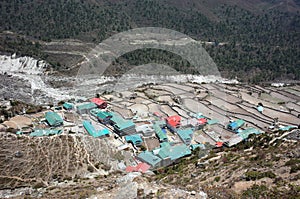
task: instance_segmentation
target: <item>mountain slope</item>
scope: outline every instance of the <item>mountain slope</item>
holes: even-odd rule
[[[5,0],[0,2],[0,15],[1,19],[0,26],[0,31],[10,31],[44,41],[50,41],[54,39],[78,39],[84,42],[92,42],[96,44],[114,34],[120,32],[134,28],[147,26],[162,27],[182,32],[198,40],[215,42],[215,46],[206,46],[207,50],[218,65],[222,74],[228,77],[240,76],[242,80],[256,82],[265,80],[288,79],[300,79],[300,72],[296,69],[299,65],[299,45],[300,17],[299,12],[300,8],[299,1],[293,0],[232,0],[228,1],[218,0],[189,1],[171,0],[142,0],[138,1],[132,0],[121,1],[117,0],[94,0],[82,1],[78,0],[62,1],[54,1],[46,0],[41,3],[41,1],[18,0],[12,1]],[[50,54],[43,46],[31,45],[27,48],[20,48],[21,42],[8,40],[3,36],[0,41],[0,51],[7,52],[16,51],[20,54],[44,58],[52,63],[60,63],[54,59],[61,56]],[[226,42],[226,46],[219,46],[219,42]],[[63,68],[68,68],[68,61]],[[70,65],[74,65],[74,57],[72,61]],[[132,61],[130,56],[127,61]],[[76,60],[82,60],[79,56]]]

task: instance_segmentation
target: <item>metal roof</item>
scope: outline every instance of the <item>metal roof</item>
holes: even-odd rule
[[[84,120],[83,123],[84,128],[86,129],[88,133],[94,137],[100,137],[105,135],[109,135],[109,133],[110,133],[108,129],[105,128],[97,131],[91,123],[90,121]]]
[[[131,142],[135,145],[140,145],[143,141],[140,135],[139,134],[135,134],[133,135],[129,135],[125,136],[126,143],[127,142]]]
[[[256,129],[251,127],[252,128],[249,128],[238,133],[238,135],[244,139],[246,139],[250,136],[248,135],[254,134],[258,135],[256,134],[261,134],[262,132]]]
[[[167,146],[161,147],[158,153],[158,156],[164,159],[169,157],[171,160],[175,160],[185,156],[191,154],[191,150],[184,144],[181,145],[169,146]]]
[[[145,152],[141,152],[138,156],[138,158],[142,160],[144,162],[145,162],[153,167],[157,166],[158,163],[161,162],[161,158],[160,158],[156,156],[151,152],[147,151],[143,151]]]
[[[62,130],[50,129],[37,129],[35,130],[33,131],[35,132],[30,133],[29,137],[30,136],[35,137],[48,136],[52,135],[61,134],[62,132]]]
[[[89,102],[87,103],[81,104],[76,107],[78,111],[79,110],[92,109],[97,108],[97,105],[91,102]]]
[[[65,102],[63,105],[64,108],[67,109],[71,109],[75,106],[71,103]]]
[[[59,115],[55,112],[46,112],[45,117],[50,126],[58,126],[62,124],[63,124],[63,120],[60,115]]]
[[[132,120],[126,120],[118,114],[114,112],[111,112],[112,118],[110,120],[115,123],[114,128],[115,126],[118,130],[122,131],[121,130],[135,126],[135,125]]]
[[[179,125],[180,125],[181,117],[178,115],[173,115],[175,116],[171,116],[166,119],[169,125],[173,127],[175,127]]]
[[[167,142],[168,140],[167,136],[162,130],[160,127],[160,126],[155,123],[153,126],[153,128],[160,141]]]

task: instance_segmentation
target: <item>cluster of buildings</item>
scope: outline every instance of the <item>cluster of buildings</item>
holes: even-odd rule
[[[80,125],[88,134],[96,138],[108,137],[112,134],[123,141],[123,145],[128,147],[120,147],[121,150],[125,149],[131,146],[135,153],[135,158],[137,162],[137,166],[130,166],[125,170],[132,171],[144,171],[150,168],[155,169],[167,166],[177,162],[182,158],[191,155],[193,150],[198,148],[205,149],[204,143],[197,142],[193,139],[195,132],[202,129],[207,125],[212,125],[219,122],[216,120],[211,120],[200,114],[193,114],[187,119],[183,118],[179,115],[175,115],[167,117],[162,117],[160,113],[151,113],[151,119],[143,123],[137,123],[132,119],[125,119],[118,113],[110,109],[105,101],[99,98],[93,98],[86,102],[76,103],[65,102],[62,106],[64,110],[60,112],[58,111],[49,111],[45,113],[45,120],[50,128],[40,129],[35,129],[29,136],[46,136],[50,135],[61,134],[66,126],[63,113],[74,114],[79,116]],[[235,133],[235,135],[225,143],[219,141],[216,135],[217,143],[215,147],[222,147],[223,145],[232,146],[247,138],[251,134],[258,134],[262,132],[252,128],[243,129],[245,121],[241,120],[237,120],[229,123],[227,129]],[[214,135],[209,136],[214,137]]]

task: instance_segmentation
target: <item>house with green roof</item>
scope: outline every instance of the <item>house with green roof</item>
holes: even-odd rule
[[[90,112],[90,110],[97,108],[97,105],[96,104],[91,102],[86,102],[88,103],[83,103],[76,106],[77,113],[82,114],[89,114]]]
[[[46,112],[45,117],[45,118],[47,122],[51,127],[55,127],[63,125],[63,120],[59,114],[55,112]]]
[[[29,136],[33,137],[37,137],[48,136],[61,134],[63,132],[62,130],[54,129],[35,129],[34,132],[30,133]]]
[[[165,145],[158,149],[154,152],[156,155],[162,159],[161,161],[161,165],[163,166],[167,166],[173,163],[173,162],[177,162],[180,158],[187,156],[191,154],[191,150],[184,144],[171,146],[169,143],[169,145]]]
[[[71,103],[66,102],[63,104],[63,108],[66,110],[72,110],[74,107],[75,106]]]
[[[100,111],[97,113],[97,117],[98,121],[104,124],[109,124],[110,122],[111,117],[112,119],[112,114],[110,112],[104,111]]]
[[[121,136],[125,135],[129,135],[136,134],[136,131],[134,122],[131,120],[127,120],[123,118],[123,117],[118,114],[114,112],[109,113],[111,114],[110,122],[111,124],[114,128],[115,132],[119,134]]]
[[[140,153],[136,158],[139,160],[148,164],[153,168],[157,168],[161,166],[161,158],[160,158],[152,153],[153,152],[146,151],[144,151]]]
[[[90,121],[84,120],[83,123],[83,125],[87,132],[91,135],[96,138],[96,137],[100,137],[107,136],[110,134],[109,130],[105,128],[98,130],[95,129],[93,125],[92,125]]]
[[[188,129],[181,129],[177,130],[176,134],[177,132],[177,134],[183,142],[184,143],[187,145],[189,145],[191,143],[193,134],[193,130],[190,128],[186,128]]]
[[[168,142],[168,139],[166,133],[163,132],[161,128],[158,124],[154,123],[153,126],[153,130],[154,128],[155,133],[158,138],[160,142]]]
[[[141,146],[143,141],[140,135],[139,134],[135,134],[133,135],[129,135],[125,136],[125,138],[126,142],[134,144],[136,146]]]

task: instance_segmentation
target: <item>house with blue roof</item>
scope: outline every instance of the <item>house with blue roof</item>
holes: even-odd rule
[[[140,135],[139,134],[135,134],[133,135],[129,135],[125,136],[125,138],[126,142],[134,144],[136,146],[141,146],[143,141]]]
[[[99,111],[96,116],[99,122],[101,122],[103,124],[109,124],[110,122],[111,117],[112,119],[112,114],[109,112],[103,111]]]
[[[233,131],[236,131],[240,128],[245,124],[245,121],[240,119],[237,120],[232,122],[226,127],[229,129]]]
[[[193,151],[197,149],[198,148],[202,149],[206,149],[205,145],[200,143],[201,144],[194,144],[190,145],[191,150]]]

